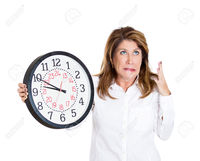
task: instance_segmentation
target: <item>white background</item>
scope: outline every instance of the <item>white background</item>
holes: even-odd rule
[[[85,161],[89,160],[89,156],[92,125],[91,112],[87,118],[78,128],[71,130],[54,130],[43,126],[36,121],[31,115],[24,104],[20,99],[17,92],[17,86],[19,82],[22,82],[25,72],[31,62],[37,57],[48,52],[58,50],[70,52],[80,58],[88,68],[92,75],[99,72],[100,66],[103,58],[103,54],[106,41],[109,35],[113,30],[122,26],[131,26],[145,34],[150,51],[149,56],[150,66],[153,72],[156,72],[158,61],[162,60],[164,73],[169,87],[173,95],[176,115],[174,130],[170,138],[166,141],[162,141],[155,134],[155,141],[163,161],[200,161],[199,149],[200,139],[200,111],[199,94],[200,88],[199,84],[200,80],[199,74],[200,64],[199,50],[200,24],[200,13],[198,0],[153,0],[149,1],[141,0],[112,0],[108,1],[76,0],[71,1],[63,0],[2,0],[0,3],[0,53],[1,57],[0,62],[1,99],[0,126],[0,161],[27,160],[31,161],[40,160],[45,160],[52,161],[56,160]]]

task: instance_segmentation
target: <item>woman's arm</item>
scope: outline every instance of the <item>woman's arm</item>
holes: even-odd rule
[[[175,113],[174,110],[173,99],[171,94],[167,96],[164,96],[159,94],[158,98],[156,115],[155,119],[155,123],[154,130],[159,138],[163,140],[167,140],[170,136],[173,130],[174,126]]]
[[[169,89],[163,73],[162,61],[161,63],[161,60],[158,64],[157,72],[158,78],[159,79],[154,79],[157,85],[159,94],[158,94],[157,111],[156,110],[155,126],[154,131],[156,131],[157,135],[163,140],[167,140],[170,136],[172,132],[174,125],[174,119],[175,115],[174,111],[172,95]]]

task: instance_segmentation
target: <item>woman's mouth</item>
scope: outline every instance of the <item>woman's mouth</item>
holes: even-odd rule
[[[136,70],[132,68],[124,68],[124,70],[128,71],[135,72]]]

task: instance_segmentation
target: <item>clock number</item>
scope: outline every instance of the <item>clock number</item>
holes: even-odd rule
[[[33,88],[33,96],[37,96],[38,94],[38,89],[37,88]]]
[[[80,104],[83,105],[84,105],[83,98],[81,97],[79,101]]]
[[[85,91],[85,87],[84,84],[80,84],[81,88],[82,88],[81,92],[84,92]]]
[[[54,59],[52,59],[53,63],[53,67],[57,66],[61,66],[60,61],[60,59],[58,58]]]
[[[76,77],[76,79],[80,79],[80,72],[79,71],[75,71],[76,74],[77,72]]]
[[[69,107],[70,105],[70,101],[66,101],[66,106]]]
[[[60,117],[60,119],[63,123],[65,120],[65,114],[61,114]]]
[[[52,97],[50,96],[48,97],[46,97],[46,103],[52,102]]]
[[[64,108],[62,104],[60,104],[59,107],[60,110],[63,110]]]
[[[42,71],[47,71],[48,69],[48,65],[49,64],[45,63],[40,64],[42,65]]]
[[[57,105],[56,102],[53,102],[52,104],[52,108],[56,108]]]
[[[66,62],[67,66],[67,69],[70,69],[69,64],[69,62]]]
[[[74,85],[72,88],[73,93],[74,92],[76,92],[76,87]]]
[[[38,82],[36,81],[40,82],[42,78],[41,74],[39,73],[35,75],[34,73],[33,76],[34,82]]]
[[[73,80],[70,76],[69,81],[69,83],[73,83]]]
[[[42,102],[38,102],[38,110],[42,110],[43,109]]]
[[[50,121],[52,118],[53,111],[49,111],[48,114],[50,114]]]
[[[72,113],[72,117],[76,117],[76,112],[74,110],[76,109],[72,109],[71,111]]]
[[[47,90],[45,89],[41,89],[43,90],[42,94],[44,95],[47,94]]]
[[[75,96],[73,95],[72,94],[70,98],[72,99],[70,100],[75,100]]]
[[[45,82],[51,83],[50,82],[50,77],[47,81],[46,79],[46,82],[45,81],[43,85],[45,86],[49,85]]]
[[[53,73],[49,73],[48,75],[49,75],[48,79],[54,79],[55,78]]]
[[[67,73],[63,73],[63,77],[64,79],[68,78]]]
[[[55,70],[54,75],[56,76],[60,76],[61,75],[58,70]]]

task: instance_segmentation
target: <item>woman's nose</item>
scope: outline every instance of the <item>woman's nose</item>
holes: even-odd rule
[[[133,62],[133,55],[132,54],[128,54],[127,58],[127,62],[128,64],[132,64]]]

